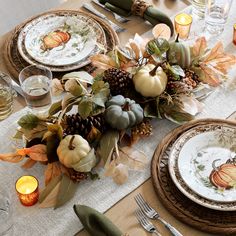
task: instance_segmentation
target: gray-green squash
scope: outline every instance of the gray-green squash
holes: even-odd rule
[[[170,43],[170,46],[168,51],[167,52],[167,59],[170,64],[177,64],[183,68],[189,68],[189,67],[191,64],[191,58],[190,47],[187,45],[183,43],[178,40],[179,35],[177,35],[177,37],[175,41]]]
[[[132,100],[128,98],[124,98],[122,95],[118,95],[113,97],[106,103],[105,119],[106,121],[111,127],[119,130],[123,130],[131,127],[139,123],[143,120],[143,111],[142,107],[133,100]]]

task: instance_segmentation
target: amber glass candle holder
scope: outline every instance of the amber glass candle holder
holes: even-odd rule
[[[38,180],[33,176],[21,176],[16,182],[16,189],[20,202],[25,206],[31,206],[37,203],[39,196]]]
[[[234,24],[233,31],[233,42],[235,46],[236,44],[236,24]]]
[[[175,28],[176,34],[179,34],[179,38],[183,39],[187,39],[189,36],[190,31],[192,22],[192,18],[189,14],[183,13],[181,13],[175,16]]]

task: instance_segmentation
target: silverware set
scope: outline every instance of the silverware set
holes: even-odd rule
[[[104,20],[118,33],[126,31],[126,29],[116,24],[107,18],[107,16],[101,13],[95,9],[92,5],[85,3],[84,5],[83,3],[83,8],[84,8],[93,14],[99,17]],[[92,2],[106,10],[112,13],[115,19],[120,23],[125,23],[129,21],[130,20],[117,14],[113,12],[104,6],[103,4],[99,3],[100,2],[96,0],[92,0]]]
[[[145,230],[156,235],[161,236],[160,232],[157,229],[148,219],[158,220],[162,223],[163,223],[166,228],[167,229],[168,229],[173,236],[183,236],[179,231],[170,224],[160,217],[159,213],[146,202],[140,193],[134,197],[137,204],[139,207],[139,209],[135,211],[135,214],[138,221]]]

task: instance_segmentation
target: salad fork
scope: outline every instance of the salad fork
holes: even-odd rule
[[[97,0],[93,0],[91,1],[104,9],[109,12],[111,12],[116,20],[121,23],[125,23],[129,21],[130,21],[130,20],[124,17],[119,15],[116,13],[112,11],[108,8],[102,4]]]
[[[158,236],[162,236],[161,235],[154,225],[150,222],[148,220],[144,214],[141,210],[136,210],[135,213],[136,217],[140,224],[145,230]]]
[[[165,220],[161,218],[158,212],[154,209],[145,201],[140,193],[139,194],[135,196],[135,200],[138,205],[140,208],[148,218],[152,219],[156,219],[162,222],[169,231],[170,231],[173,236],[183,236],[179,231],[170,224],[165,221]]]

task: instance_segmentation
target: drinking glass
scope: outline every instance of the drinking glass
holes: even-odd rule
[[[50,86],[51,88],[52,75],[51,71],[48,68],[40,66],[34,65],[32,65],[25,68],[21,71],[19,75],[19,79],[21,86],[27,105],[32,111],[34,113],[43,113],[47,112],[52,102],[51,93]]]
[[[2,120],[6,118],[12,113],[13,105],[13,99],[16,94],[12,88],[12,85],[10,76],[2,72],[0,72],[0,120]]]
[[[205,12],[206,4],[207,0],[191,0],[192,6],[192,14],[195,15],[200,18],[204,18],[205,14]]]
[[[227,20],[232,2],[232,0],[208,0],[205,14],[205,27],[206,29],[210,34],[217,35],[221,34],[224,30],[224,27],[227,21]]]
[[[8,190],[7,186],[3,187],[4,185],[1,184],[0,189],[0,235],[12,235],[11,233],[13,229],[12,227],[13,225],[13,215],[11,202],[10,195],[9,191],[6,190]]]

